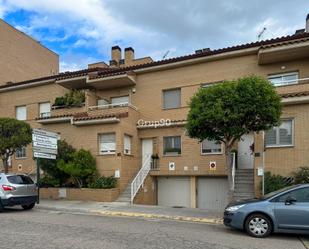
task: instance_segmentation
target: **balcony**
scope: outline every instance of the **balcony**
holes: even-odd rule
[[[279,62],[289,61],[294,60],[308,58],[309,56],[309,41],[307,40],[303,40],[301,41],[296,42],[291,41],[287,43],[275,44],[265,46],[261,47],[258,53],[258,63],[261,65]]]
[[[65,123],[71,123],[71,125],[80,126],[90,125],[95,124],[118,123],[123,118],[130,116],[137,120],[139,113],[136,107],[129,103],[120,103],[116,104],[111,104],[105,105],[93,106],[86,108],[85,106],[81,107],[77,107],[62,109],[56,109],[52,110],[51,115],[37,118],[37,122],[42,124]],[[137,125],[134,121],[133,125]]]
[[[93,72],[79,77],[66,78],[57,80],[56,83],[68,89],[83,89],[88,88],[103,89],[118,88],[123,87],[132,86],[136,85],[136,76],[134,72],[124,72],[112,73],[112,71],[110,75],[99,76],[97,72]]]

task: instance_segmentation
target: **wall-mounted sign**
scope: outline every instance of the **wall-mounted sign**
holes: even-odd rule
[[[142,119],[140,119],[139,121],[138,119],[137,125],[139,128],[148,127],[146,128],[151,128],[166,127],[171,126],[172,122],[171,119],[163,119],[152,121],[146,121]]]
[[[261,167],[260,166],[257,170],[257,175],[259,176],[263,176],[264,174],[264,169]]]
[[[169,162],[169,169],[170,171],[174,171],[175,169],[175,162]]]
[[[52,159],[56,159],[56,155],[52,154],[38,152],[34,152],[33,155],[35,158],[39,158]]]
[[[209,161],[209,167],[211,171],[215,171],[216,169],[216,162],[215,161],[211,161],[210,163]]]
[[[114,177],[116,178],[120,178],[120,170],[115,170]]]

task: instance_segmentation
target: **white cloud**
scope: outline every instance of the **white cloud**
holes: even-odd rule
[[[63,0],[59,1],[51,0],[0,0],[0,14],[9,11],[22,9],[36,13],[32,15],[28,26],[19,26],[22,30],[40,40],[51,42],[59,42],[60,46],[69,50],[70,46],[77,48],[94,48],[98,53],[97,58],[91,59],[109,59],[111,45],[130,46],[135,48],[137,56],[152,56],[156,59],[161,59],[165,52],[170,50],[169,57],[186,54],[203,47],[218,48],[256,40],[258,32],[265,26],[267,29],[263,37],[264,39],[293,33],[296,29],[304,27],[304,22],[306,11],[309,7],[309,2],[305,0],[283,1],[279,4],[271,3],[267,0],[233,0],[210,1],[200,0],[191,1],[185,0],[145,0],[141,1],[131,0]],[[85,66],[89,59],[87,55],[74,62],[62,54],[62,69]],[[78,37],[77,41],[69,46],[61,41],[67,41],[73,35]],[[42,28],[47,28],[51,32],[47,35],[40,33]],[[65,34],[56,33],[60,29],[65,29]]]

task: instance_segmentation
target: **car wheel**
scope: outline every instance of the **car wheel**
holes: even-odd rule
[[[35,203],[31,203],[33,204],[26,205],[22,205],[22,207],[24,210],[28,210],[32,209],[35,205]]]
[[[263,238],[269,236],[272,231],[272,224],[269,218],[266,216],[262,214],[252,214],[246,219],[245,226],[246,231],[250,236],[259,238]]]

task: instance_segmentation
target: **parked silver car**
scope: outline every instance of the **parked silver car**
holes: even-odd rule
[[[29,176],[21,174],[8,174],[0,173],[0,210],[7,206],[21,205],[23,209],[28,210],[33,208],[38,198],[37,191],[37,186]]]
[[[224,214],[224,225],[231,227],[246,230],[249,235],[260,238],[268,236],[271,232],[286,233],[309,234],[309,184],[301,184],[282,189],[268,194],[261,199],[255,199],[247,200],[231,203],[226,207]]]

